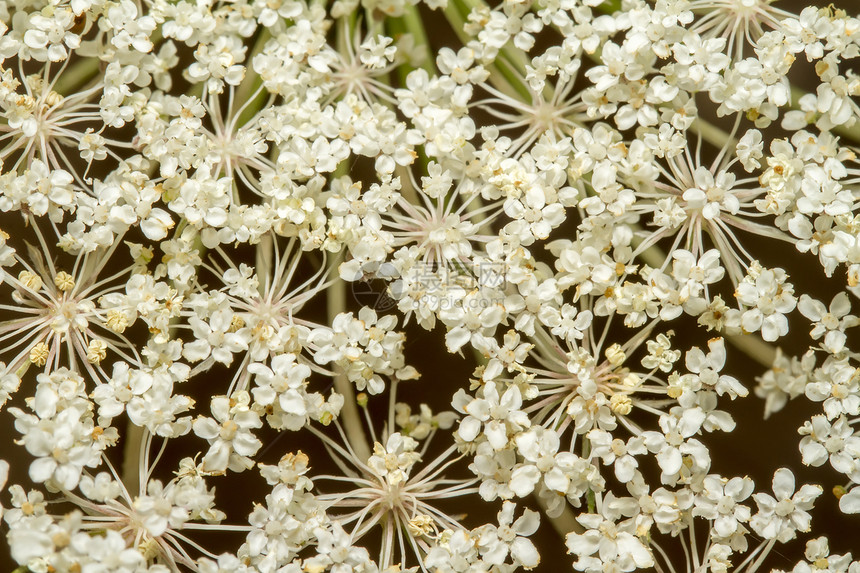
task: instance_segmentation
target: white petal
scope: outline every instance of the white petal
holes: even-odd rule
[[[200,417],[193,422],[192,427],[193,430],[196,435],[204,439],[211,440],[215,439],[220,434],[220,427],[214,419],[204,417]]]
[[[773,490],[778,500],[791,498],[794,492],[795,486],[795,479],[791,471],[786,468],[780,468],[775,472],[773,480]]]
[[[680,471],[683,462],[681,453],[677,448],[667,447],[657,454],[657,460],[663,472],[668,475],[673,475]]]
[[[477,419],[471,416],[468,416],[461,421],[458,431],[459,436],[466,442],[472,442],[477,436],[481,429],[481,422]]]
[[[569,552],[580,557],[593,555],[598,550],[599,545],[600,534],[596,532],[587,532],[584,534],[569,533],[566,538],[566,545]]]
[[[29,469],[29,476],[34,482],[41,483],[51,478],[57,466],[56,462],[53,458],[47,457],[40,458],[32,462]]]
[[[486,424],[484,432],[488,439],[488,440],[495,450],[500,450],[506,447],[508,441],[505,423],[494,420]]]
[[[5,486],[8,476],[9,468],[9,464],[4,460],[0,460],[0,491],[2,491]]]
[[[226,470],[231,449],[229,444],[221,440],[217,440],[210,448],[203,460],[203,469],[208,472],[222,472]]]
[[[839,508],[843,513],[852,514],[860,513],[860,488],[855,488],[841,497],[839,500]]]
[[[520,562],[525,569],[530,569],[536,567],[540,561],[539,555],[534,545],[528,539],[521,537],[517,537],[511,545],[511,553],[514,558],[520,561]]]
[[[534,489],[534,487],[540,478],[540,471],[534,465],[526,465],[518,468],[513,471],[511,475],[510,486],[511,490],[519,497],[523,497],[531,493]]]

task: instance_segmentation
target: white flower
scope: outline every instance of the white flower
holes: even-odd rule
[[[689,456],[695,463],[703,465],[709,464],[707,449],[700,441],[690,437],[699,432],[702,424],[705,419],[705,414],[699,409],[685,409],[678,413],[679,408],[673,410],[671,415],[662,415],[659,421],[662,432],[650,431],[643,432],[642,436],[649,451],[656,453],[656,457],[663,474],[662,478],[665,483],[670,483],[682,470],[685,455]]]
[[[519,388],[515,386],[508,387],[500,397],[495,383],[488,383],[481,388],[481,397],[470,400],[462,390],[458,391],[454,403],[456,409],[466,415],[459,423],[458,434],[461,439],[467,442],[475,441],[482,433],[483,427],[483,434],[495,450],[503,450],[509,442],[509,434],[529,427],[530,423],[525,413],[521,411],[522,399]]]
[[[697,376],[702,385],[708,388],[713,388],[718,395],[728,394],[733,399],[748,396],[748,390],[735,378],[731,376],[718,374],[725,366],[726,356],[725,344],[723,338],[715,338],[708,341],[709,352],[706,356],[699,348],[693,348],[686,355],[686,367]]]
[[[679,284],[679,295],[682,302],[692,298],[701,297],[703,293],[707,291],[707,285],[715,283],[723,278],[725,271],[720,265],[720,253],[715,248],[703,253],[697,261],[695,256],[689,251],[679,249],[672,252],[673,263],[672,268],[672,276]]]
[[[812,298],[806,294],[801,295],[798,305],[798,309],[805,317],[813,322],[813,328],[809,335],[816,340],[824,336],[823,346],[831,353],[838,354],[844,349],[846,341],[846,329],[860,324],[858,317],[849,314],[851,307],[849,298],[847,293],[843,292],[836,295],[830,304],[829,309],[821,302]]]
[[[823,536],[807,541],[804,555],[805,561],[801,560],[793,568],[792,573],[811,573],[815,571],[825,571],[835,573],[842,573],[851,572],[857,568],[857,561],[853,561],[851,553],[840,555],[835,555],[831,554],[827,537]]]
[[[619,571],[628,572],[638,568],[653,567],[654,559],[649,549],[635,534],[635,522],[631,519],[615,522],[620,516],[616,511],[605,509],[608,515],[585,513],[576,518],[586,528],[584,533],[568,533],[566,537],[568,552],[572,553],[578,558],[574,563],[574,569],[588,573],[596,573],[602,571],[609,565],[617,567]],[[604,509],[610,507],[614,499],[609,493],[603,504]]]
[[[759,160],[763,157],[763,146],[762,135],[760,131],[755,129],[750,129],[739,139],[736,151],[739,159],[747,172],[751,172],[756,169],[758,169],[761,165]]]
[[[355,318],[352,313],[340,314],[334,318],[331,328],[320,328],[311,332],[309,342],[319,347],[314,356],[314,361],[321,366],[335,361],[344,371],[349,380],[353,382],[359,391],[367,390],[372,394],[379,394],[385,389],[385,383],[382,376],[406,379],[419,377],[417,371],[410,367],[404,367],[405,359],[402,352],[405,336],[393,330],[398,320],[392,315],[379,318],[373,309],[364,306]]]
[[[860,458],[860,436],[856,436],[846,417],[842,415],[831,424],[824,415],[818,415],[805,422],[798,432],[805,437],[800,442],[800,447],[803,463],[807,465],[820,466],[829,460],[834,469],[844,474],[855,477],[860,476],[860,468],[857,463]]]
[[[485,562],[491,565],[503,565],[509,552],[514,561],[515,565],[521,565],[524,569],[529,570],[539,565],[540,558],[534,544],[526,538],[537,531],[539,523],[539,514],[526,508],[520,517],[514,520],[514,512],[517,506],[512,502],[506,501],[498,515],[499,528],[488,526],[479,531],[478,548]]]
[[[271,368],[259,363],[252,363],[247,368],[248,372],[255,375],[254,380],[255,384],[251,391],[255,404],[265,409],[271,407],[272,411],[266,417],[268,423],[275,429],[286,428],[292,430],[298,430],[306,423],[309,417],[317,413],[324,400],[322,396],[316,393],[307,393],[306,388],[312,370],[306,365],[296,362],[296,356],[290,353],[276,355],[271,362]]]
[[[204,471],[215,473],[223,473],[228,469],[238,472],[253,467],[253,461],[248,457],[255,454],[262,444],[250,430],[263,426],[257,413],[249,409],[250,397],[247,392],[238,392],[230,396],[217,396],[212,398],[211,409],[214,419],[201,416],[195,420],[192,427],[195,434],[209,441],[210,447],[203,460]]]
[[[850,491],[843,495],[839,499],[839,507],[842,512],[848,514],[855,514],[860,513],[860,488],[853,487]]]
[[[772,494],[755,492],[751,479],[711,473],[713,431],[727,432],[735,448],[753,447],[742,401],[748,394],[746,354],[766,368],[755,388],[767,417],[791,401],[808,415],[795,437],[808,472],[836,469],[847,482],[833,490],[843,513],[860,513],[860,364],[850,297],[860,295],[860,75],[860,19],[847,9],[806,5],[795,15],[773,0],[546,0],[539,3],[424,0],[149,0],[0,1],[0,395],[21,454],[20,469],[0,460],[0,491],[14,472],[3,514],[10,557],[33,572],[370,573],[509,573],[538,567],[537,514],[513,502],[533,495],[547,517],[578,520],[564,538],[574,569],[589,572],[672,571],[676,553],[693,569],[722,573],[770,564],[775,545],[808,530],[819,486],[796,487],[792,468],[775,471]],[[817,532],[792,573],[860,573],[850,554],[834,556]],[[216,497],[208,478],[249,469],[281,448],[278,465],[259,465],[262,489],[229,486]],[[219,510],[226,494],[251,511],[245,525]],[[478,362],[470,377],[442,358],[446,349]],[[242,538],[236,550],[218,548],[223,531]],[[432,364],[421,381],[411,359]],[[414,399],[419,391],[431,394],[433,408]]]
[[[704,479],[702,492],[696,496],[693,516],[701,516],[713,521],[713,532],[720,538],[726,539],[742,531],[742,524],[749,521],[751,514],[750,508],[742,504],[753,493],[754,485],[751,479],[735,477],[730,479],[723,478],[717,475],[709,475]]]
[[[632,437],[626,443],[617,437],[613,439],[610,433],[597,429],[590,431],[587,435],[591,445],[591,455],[600,458],[603,463],[608,466],[613,466],[616,478],[623,483],[629,482],[634,476],[639,465],[634,456],[647,453],[643,437]]]
[[[741,283],[737,286],[736,295],[739,302],[750,308],[742,313],[741,324],[746,332],[752,332],[760,330],[765,341],[774,341],[788,333],[788,322],[785,315],[795,309],[797,303],[792,285],[786,282],[788,277],[784,270],[778,268],[774,269],[764,269],[754,266]]]
[[[420,456],[415,450],[418,445],[417,441],[407,436],[403,436],[397,432],[389,436],[385,446],[377,442],[374,446],[374,452],[367,462],[368,467],[379,476],[387,481],[390,485],[395,486],[408,479],[410,470],[415,463],[420,460]]]
[[[97,467],[101,462],[101,452],[118,439],[117,429],[105,430],[95,424],[92,405],[86,397],[83,377],[64,368],[50,374],[39,374],[35,399],[30,400],[29,406],[35,415],[27,414],[15,407],[9,410],[16,417],[15,427],[23,435],[22,442],[28,452],[36,458],[30,465],[30,478],[37,483],[48,482],[59,488],[70,490],[78,486],[84,467]]]
[[[815,402],[823,402],[823,408],[828,419],[834,419],[843,414],[854,416],[860,413],[860,379],[855,375],[856,371],[847,358],[836,358],[830,355],[821,366],[812,371],[810,378],[807,382],[804,389],[806,397]]]
[[[755,493],[753,497],[758,507],[758,512],[750,519],[750,525],[757,534],[767,539],[775,539],[784,543],[794,538],[797,531],[805,532],[810,530],[811,515],[807,511],[812,509],[815,500],[823,491],[819,485],[804,485],[795,493],[795,479],[793,474],[788,468],[781,468],[775,472],[773,480],[773,490],[776,498],[764,493]]]

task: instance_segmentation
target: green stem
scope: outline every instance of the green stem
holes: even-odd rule
[[[443,10],[445,16],[452,28],[455,34],[462,44],[467,44],[472,38],[464,31],[465,21],[466,21],[465,16],[461,14],[457,6],[454,2],[449,1]]]
[[[484,66],[490,73],[489,81],[497,89],[515,99],[526,96],[527,100],[531,100],[528,89],[523,82],[516,77],[506,63],[500,59],[495,63]],[[445,16],[461,43],[466,44],[473,39],[465,32],[464,28],[468,11],[464,13],[461,9],[466,10],[462,3],[452,0],[444,9]]]
[[[334,380],[334,389],[344,397],[344,403],[339,418],[344,426],[349,444],[362,461],[367,461],[371,455],[371,450],[366,435],[356,399],[356,394],[352,384],[339,366],[335,365],[336,373]],[[328,317],[330,324],[337,315],[346,310],[346,282],[338,278],[327,291]],[[336,277],[338,265],[343,261],[343,251],[331,257],[330,268]]]
[[[523,82],[521,78],[509,63],[502,59],[497,59],[495,63],[491,66],[504,80],[516,94],[527,102],[531,102],[533,98],[532,94],[527,85]],[[496,84],[500,83],[497,77],[494,82],[494,73],[491,71],[490,81]]]
[[[586,492],[587,505],[589,513],[595,513],[596,509],[596,500],[594,491],[589,487]],[[591,448],[589,439],[583,435],[582,440],[582,457],[587,460],[590,456],[590,452]]]
[[[731,344],[767,368],[772,367],[777,355],[777,350],[771,345],[756,336],[747,334],[741,335],[727,335],[726,337]]]
[[[421,46],[424,48],[425,56],[420,66],[423,69],[431,76],[436,74],[434,57],[432,49],[417,7],[409,5],[405,9],[404,14],[401,18],[388,20],[396,26],[402,26],[404,32],[412,35],[416,46]],[[403,65],[399,69],[408,73],[408,71]],[[405,75],[400,79],[404,80],[403,86],[405,84]]]
[[[395,168],[395,173],[400,179],[401,188],[400,191],[402,196],[409,202],[415,205],[421,205],[417,190],[413,187],[412,180],[409,175],[409,167],[397,165]]]
[[[266,44],[271,37],[271,34],[267,28],[263,28],[258,37],[249,55],[246,60],[246,75],[242,82],[236,90],[235,97],[236,102],[245,102],[259,87],[262,83],[261,77],[252,71],[252,59],[263,50]],[[262,109],[264,103],[270,95],[264,90],[259,94],[254,102],[248,105],[238,117],[236,123],[237,127],[243,126],[255,115]]]
[[[653,245],[638,255],[648,266],[657,269],[661,268],[666,260],[666,255],[660,248],[655,245]],[[643,229],[640,225],[633,223],[628,223],[634,233],[632,241],[634,249],[645,239],[634,234]]]
[[[731,136],[731,134],[721,129],[715,125],[698,117],[690,127],[690,131],[702,137],[702,139],[719,149],[726,147],[733,150],[737,143],[737,140]]]
[[[596,10],[604,14],[612,15],[613,14],[621,9],[622,0],[605,0],[603,3],[596,7]]]
[[[553,528],[563,540],[566,538],[567,534],[573,532],[582,534],[586,529],[577,521],[573,511],[567,503],[564,504],[563,509],[560,515],[553,517],[547,514],[549,507],[547,501],[535,493],[534,497],[541,509]]]
[[[145,428],[137,425],[129,419],[126,425],[126,430],[123,436],[124,443],[123,452],[123,459],[121,473],[122,481],[127,491],[134,495],[141,491],[140,476],[140,463],[141,451],[145,437]]]
[[[260,241],[255,248],[255,258],[256,274],[258,278],[258,291],[262,296],[264,293],[266,279],[261,279],[261,277],[268,277],[273,267],[273,238],[271,234],[267,233],[261,237]]]
[[[101,61],[96,58],[85,58],[65,70],[57,80],[54,86],[54,91],[61,95],[68,95],[77,92],[93,78],[99,73]]]

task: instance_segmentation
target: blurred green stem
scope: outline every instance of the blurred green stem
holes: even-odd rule
[[[362,462],[366,462],[371,456],[371,451],[357,404],[355,391],[352,384],[339,366],[335,365],[336,374],[334,378],[334,389],[344,397],[344,403],[339,418],[343,424],[349,444]],[[346,310],[346,282],[338,277],[329,288],[327,292],[328,312],[328,319],[331,324],[335,317]],[[343,260],[343,251],[331,257],[330,268],[330,273],[337,277],[339,266]]]
[[[750,334],[743,334],[741,335],[727,335],[726,338],[731,344],[764,366],[768,368],[772,367],[777,355],[777,349],[760,338]]]

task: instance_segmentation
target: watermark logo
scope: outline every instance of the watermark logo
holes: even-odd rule
[[[396,268],[390,263],[367,262],[363,264],[352,279],[351,283],[351,290],[353,298],[360,305],[371,308],[376,311],[385,312],[396,307],[400,293],[392,289],[390,285],[399,281],[393,281],[398,275]]]
[[[505,286],[505,264],[496,262],[452,263],[443,266],[433,262],[419,261],[401,276],[391,263],[366,263],[360,267],[351,283],[352,296],[356,302],[382,312],[389,310],[406,302],[416,307],[423,306],[433,309],[446,309],[459,307],[486,308],[503,300],[503,295],[495,290]]]

